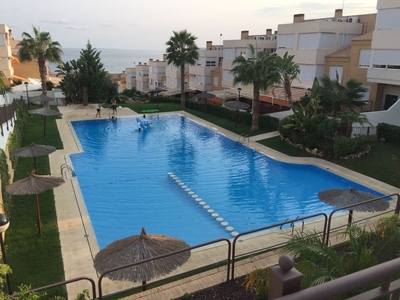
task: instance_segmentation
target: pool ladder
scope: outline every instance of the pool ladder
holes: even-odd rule
[[[292,229],[292,236],[294,233],[295,222],[299,220],[300,219],[302,218],[299,216],[297,216],[294,220],[290,219],[289,218],[285,220],[285,222],[292,221],[290,222],[290,226]],[[303,232],[304,230],[304,219],[300,221],[302,222],[302,227],[301,231]],[[283,225],[282,226],[281,224],[280,229],[282,229]]]
[[[249,143],[249,137],[248,135],[244,135],[243,133],[238,137],[237,142],[237,143],[242,144],[246,141],[246,138],[248,143]]]
[[[74,177],[76,177],[76,173],[75,172],[67,163],[63,163],[60,167],[60,170],[62,178],[64,178],[64,174],[65,174],[65,178],[67,178],[67,172],[69,172],[71,176],[71,178]]]

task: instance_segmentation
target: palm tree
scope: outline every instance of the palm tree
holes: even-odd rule
[[[348,247],[341,251],[339,251],[324,242],[316,232],[297,232],[289,242],[283,247],[283,251],[299,258],[299,262],[296,267],[304,275],[303,284],[308,287],[323,283],[343,276],[375,265],[377,261],[374,251],[379,251],[379,249],[373,249],[369,248],[370,234],[365,228],[360,228],[355,223],[346,228],[342,235],[346,239],[348,239]]]
[[[256,53],[254,46],[250,44],[249,47],[251,52],[251,56],[248,60],[243,56],[239,56],[235,58],[232,64],[234,67],[230,70],[234,75],[233,84],[235,85],[239,83],[246,85],[252,83],[253,85],[253,101],[252,106],[253,108],[251,132],[258,130],[258,122],[260,110],[260,100],[259,102],[260,89],[265,91],[270,88],[279,81],[279,75],[276,68],[276,55],[269,52],[263,51]]]
[[[185,95],[184,86],[185,64],[195,65],[199,57],[198,48],[195,42],[197,38],[190,33],[185,30],[179,32],[173,31],[173,36],[170,37],[169,41],[166,42],[167,48],[167,60],[168,64],[172,64],[177,67],[180,67],[181,75],[181,108],[185,108]]]
[[[52,40],[49,32],[42,32],[37,28],[33,26],[33,36],[25,32],[22,33],[23,39],[18,43],[17,47],[19,47],[18,54],[19,58],[21,62],[37,60],[39,69],[40,76],[42,87],[42,92],[45,96],[47,94],[46,79],[46,61],[62,63],[61,57],[63,52],[62,52],[60,43]]]
[[[300,73],[300,69],[298,65],[293,61],[294,55],[289,55],[287,51],[283,57],[277,56],[277,63],[278,71],[280,75],[280,81],[283,85],[286,96],[289,102],[291,108],[294,113],[294,106],[292,98],[291,87],[293,80],[297,79],[298,74]]]
[[[338,74],[336,74],[336,79],[332,80],[329,76],[324,76],[321,80],[321,104],[324,108],[324,111],[328,113],[332,113],[334,117],[339,111],[345,112],[346,111],[353,111],[357,107],[363,106],[365,102],[359,101],[363,96],[366,91],[366,89],[363,84],[355,79],[351,79],[344,84],[344,85],[339,82]]]

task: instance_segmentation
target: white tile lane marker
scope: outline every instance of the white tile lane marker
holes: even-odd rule
[[[196,194],[183,182],[175,175],[171,172],[168,172],[167,175],[169,175],[171,178],[173,180],[186,192],[198,203],[214,218],[228,231],[230,231],[232,236],[237,236],[239,233],[235,231],[233,227],[232,226],[228,226],[229,224],[228,222],[224,221],[224,218],[220,217],[218,213],[217,213],[212,209],[211,209],[209,205],[206,205],[206,202]]]

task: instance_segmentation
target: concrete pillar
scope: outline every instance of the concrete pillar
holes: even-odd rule
[[[288,255],[284,255],[279,258],[279,265],[270,268],[269,296],[269,300],[276,299],[285,295],[291,294],[300,290],[301,280],[303,276],[298,270],[294,268],[294,262],[292,258]]]

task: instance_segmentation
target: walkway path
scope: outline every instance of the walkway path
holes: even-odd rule
[[[50,155],[50,166],[52,174],[62,174],[67,182],[54,190],[56,208],[64,266],[65,278],[70,279],[82,276],[86,276],[98,280],[98,275],[93,266],[93,259],[98,252],[99,248],[77,180],[73,173],[61,168],[62,164],[71,165],[69,154],[81,151],[82,149],[69,121],[94,119],[96,110],[94,105],[84,107],[80,105],[72,105],[59,108],[63,115],[62,119],[57,120],[57,125],[64,145],[64,149],[56,151]],[[296,163],[304,163],[316,165],[385,194],[400,193],[398,189],[373,179],[320,159],[312,158],[300,158],[290,157],[262,145],[255,141],[279,134],[275,132],[252,137],[243,143],[248,146],[278,160]],[[223,282],[226,278],[226,267],[221,267],[217,269],[181,280],[126,298],[127,299],[171,299]],[[241,242],[237,244],[237,254],[241,254],[281,243],[291,237],[291,229],[287,230],[273,230],[257,235],[240,238]],[[220,244],[193,251],[188,262],[170,275],[174,275],[227,259],[227,247]],[[278,263],[278,254],[270,253],[261,256],[238,262],[235,269],[235,276],[247,275],[254,267],[261,268]],[[141,285],[139,283],[121,282],[105,279],[102,286],[105,295]],[[239,136],[229,131],[184,112],[177,112],[193,120],[236,141]],[[85,281],[67,285],[69,299],[74,299],[77,294],[90,287]],[[127,108],[118,109],[118,118],[133,117],[138,114]],[[321,227],[321,222],[305,223],[310,228]],[[348,215],[344,215],[335,219],[336,222],[345,223]],[[103,118],[108,118],[108,110],[102,110]],[[362,216],[357,214],[358,219]]]

